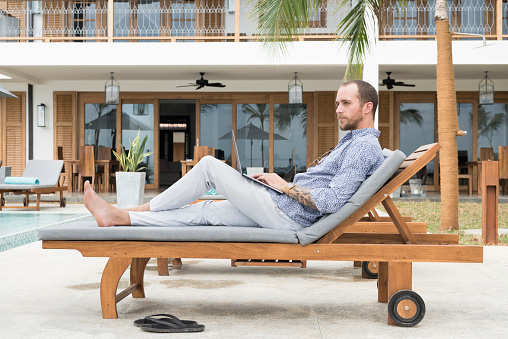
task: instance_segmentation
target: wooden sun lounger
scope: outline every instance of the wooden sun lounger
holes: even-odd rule
[[[66,200],[63,196],[63,191],[67,190],[67,187],[59,185],[60,174],[64,164],[63,160],[29,160],[26,165],[25,169],[23,173],[23,177],[37,178],[41,181],[38,185],[8,184],[0,184],[0,211],[2,211],[2,207],[6,208],[27,209],[34,209],[40,211],[41,194],[50,194],[59,192],[59,200],[43,200],[46,202],[58,202],[62,208],[66,206]],[[6,193],[24,195],[23,206],[5,206],[5,201],[4,194]],[[36,194],[36,202],[35,206],[30,206],[30,194]]]
[[[116,303],[130,294],[135,298],[145,297],[143,282],[145,268],[150,258],[202,258],[219,259],[264,258],[268,255],[279,260],[369,261],[379,263],[378,292],[378,302],[388,303],[388,323],[403,326],[413,326],[421,321],[425,313],[425,305],[422,298],[412,290],[412,262],[438,262],[481,263],[483,259],[483,248],[479,246],[458,246],[458,234],[418,234],[413,232],[390,199],[389,195],[433,159],[440,148],[439,144],[431,144],[420,148],[407,158],[401,166],[401,172],[392,180],[385,184],[341,222],[315,242],[306,245],[299,236],[300,243],[223,241],[170,241],[118,240],[58,240],[62,234],[62,230],[55,230],[53,234],[41,237],[41,230],[39,234],[43,241],[42,245],[44,249],[74,249],[80,251],[84,257],[110,257],[102,274],[100,295],[103,318],[117,318]],[[357,223],[379,203],[383,204],[397,230],[397,234],[349,231],[359,227]],[[129,266],[131,286],[120,293],[116,293],[119,280]],[[256,229],[257,232],[270,232],[274,230]],[[234,233],[234,228],[228,228],[227,234]],[[165,234],[179,233],[172,229]],[[115,230],[106,230],[109,234]],[[135,231],[133,226],[129,230]],[[144,228],[144,234],[148,231]]]

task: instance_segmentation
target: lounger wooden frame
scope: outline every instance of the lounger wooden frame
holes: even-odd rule
[[[2,211],[2,208],[29,209],[35,209],[36,211],[40,211],[40,207],[41,197],[42,194],[50,194],[59,192],[59,200],[44,200],[44,202],[58,202],[62,208],[66,206],[66,201],[63,195],[63,191],[67,191],[67,186],[56,186],[54,187],[35,188],[27,189],[0,189],[0,211]],[[4,194],[6,193],[17,194],[25,196],[23,206],[10,206],[4,205]],[[35,206],[30,206],[30,201],[29,194],[36,194]]]
[[[46,249],[76,249],[85,257],[110,257],[102,274],[100,290],[102,313],[104,318],[117,318],[116,304],[131,293],[134,298],[141,298],[145,296],[143,282],[144,269],[150,258],[202,258],[219,259],[260,258],[271,257],[283,260],[362,261],[379,261],[378,294],[378,302],[387,303],[392,295],[399,291],[412,289],[412,262],[438,262],[481,263],[483,259],[483,248],[479,246],[458,246],[458,234],[415,234],[407,224],[408,219],[401,216],[389,195],[435,157],[440,147],[439,143],[421,147],[405,160],[398,175],[386,184],[353,214],[316,242],[308,245],[276,243],[181,242],[113,241],[60,241],[44,240],[42,246]],[[374,221],[373,226],[397,228],[398,233],[349,232],[349,228],[371,227],[371,225],[360,225],[359,221],[381,202],[390,216],[391,221],[384,225]],[[129,266],[131,286],[120,293],[116,293],[119,280]],[[392,318],[388,315],[388,324],[394,324]]]

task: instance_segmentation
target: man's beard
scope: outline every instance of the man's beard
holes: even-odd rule
[[[343,127],[339,124],[339,128],[344,131],[354,130],[357,129],[358,125],[361,121],[361,117],[358,117],[357,119],[351,120],[348,119],[345,123]]]

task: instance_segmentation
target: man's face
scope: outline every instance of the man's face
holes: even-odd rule
[[[363,121],[364,117],[363,110],[365,105],[368,104],[361,105],[358,95],[358,90],[356,84],[349,84],[349,85],[340,87],[337,93],[336,104],[336,110],[337,118],[340,124],[340,129],[345,131],[350,130],[354,130],[359,128],[359,124]]]

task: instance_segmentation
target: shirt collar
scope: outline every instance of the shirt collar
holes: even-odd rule
[[[380,134],[380,131],[374,128],[363,128],[365,129],[360,129],[354,130],[347,134],[351,134],[351,138],[355,138],[364,136],[368,135],[372,135],[378,138]]]

